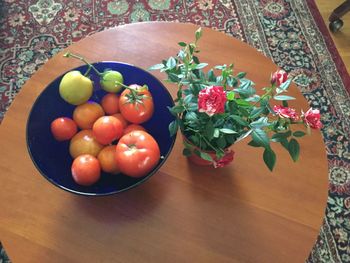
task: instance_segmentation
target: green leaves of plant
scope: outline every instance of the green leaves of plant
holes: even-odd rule
[[[227,134],[237,134],[237,132],[231,129],[226,128],[222,128],[218,130],[220,130],[220,132]]]
[[[289,153],[295,163],[299,158],[300,148],[300,147],[298,142],[293,138],[292,138],[289,143],[288,145],[288,149]]]
[[[284,95],[277,95],[273,97],[275,100],[285,101],[290,100],[295,100],[295,98],[290,96]]]
[[[196,30],[195,35],[196,42],[201,38],[202,34],[202,28],[200,28]]]
[[[253,141],[259,145],[263,146],[264,148],[268,148],[270,147],[269,143],[269,139],[267,135],[264,130],[257,128],[259,129],[254,129],[251,135],[252,135],[252,137]]]
[[[302,136],[306,135],[306,133],[302,131],[297,131],[293,133],[293,136],[298,137],[304,137]]]
[[[176,120],[172,121],[169,125],[169,132],[171,137],[175,135],[177,132],[179,125],[178,126],[178,122],[179,121]]]
[[[270,149],[272,148],[267,148],[266,150],[265,148],[263,155],[263,159],[265,163],[271,172],[272,170],[273,172],[274,165],[275,167],[276,159],[276,155],[273,150]]]
[[[207,63],[200,63],[195,65],[195,69],[201,69],[207,66],[209,64]]]
[[[170,57],[167,62],[166,64],[167,68],[171,70],[172,69],[176,66],[177,63],[176,62],[175,58],[171,57]]]
[[[156,64],[152,66],[147,69],[151,71],[153,70],[157,70],[161,69],[165,67],[164,64]]]

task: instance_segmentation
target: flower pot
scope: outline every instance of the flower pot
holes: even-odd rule
[[[207,151],[203,150],[196,146],[191,142],[183,135],[183,139],[185,143],[191,147],[191,155],[187,156],[188,160],[193,163],[200,166],[213,166],[216,168],[224,167],[225,166],[232,162],[234,158],[234,151],[228,147],[224,150],[225,152],[224,156],[220,159],[217,158],[215,151]],[[209,161],[202,158],[193,152],[197,150],[205,153],[209,155],[210,155],[213,160],[214,161]]]

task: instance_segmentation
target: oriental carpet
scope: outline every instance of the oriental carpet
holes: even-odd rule
[[[350,262],[350,146],[349,142],[350,130],[350,78],[327,31],[313,0],[241,0],[237,1],[223,0],[140,0],[134,1],[118,0],[80,0],[76,1],[60,0],[0,0],[0,75],[0,121],[4,116],[7,109],[27,79],[51,57],[62,49],[84,37],[114,26],[143,21],[164,21],[189,22],[220,31],[250,44],[267,56],[294,77],[294,81],[300,89],[312,107],[320,109],[324,126],[322,130],[329,164],[329,197],[323,225],[316,242],[306,262]]]

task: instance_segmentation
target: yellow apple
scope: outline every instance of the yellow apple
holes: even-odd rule
[[[61,97],[67,102],[74,105],[79,105],[88,101],[91,96],[93,92],[93,82],[88,78],[84,76],[78,71],[70,71],[64,75],[60,83],[59,88],[59,92]]]

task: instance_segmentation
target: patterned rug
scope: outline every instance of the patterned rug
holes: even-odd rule
[[[136,1],[88,0],[71,1],[65,0],[0,0],[0,75],[0,121],[4,116],[6,110],[27,79],[52,56],[62,49],[86,36],[113,26],[142,21],[167,21],[190,22],[224,32],[253,46],[266,55],[272,58],[275,63],[295,77],[295,82],[311,105],[322,110],[323,132],[329,165],[329,198],[324,222],[317,241],[307,262],[350,262],[350,146],[349,142],[350,128],[350,99],[346,89],[350,89],[350,78],[334,46],[313,0],[241,0],[237,1],[221,0],[140,0]]]

